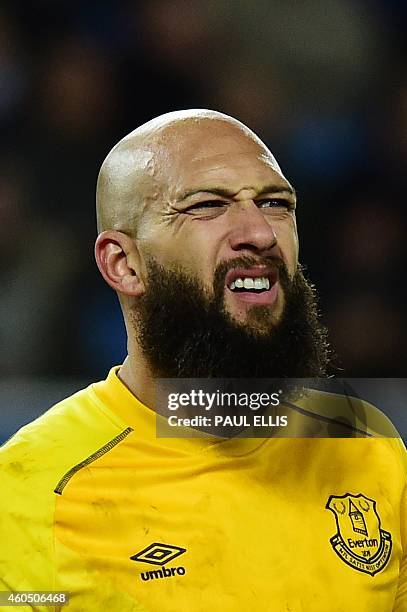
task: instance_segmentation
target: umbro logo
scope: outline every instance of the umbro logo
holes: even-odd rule
[[[177,575],[184,575],[186,572],[185,568],[182,566],[168,568],[163,566],[165,565],[179,556],[186,552],[186,549],[177,546],[154,542],[143,550],[130,557],[131,560],[161,566],[161,569],[143,572],[140,575],[141,579],[145,581],[162,578],[166,578]]]

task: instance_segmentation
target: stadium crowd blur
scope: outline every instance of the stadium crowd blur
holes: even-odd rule
[[[94,197],[98,168],[111,146],[128,132],[159,113],[190,107],[212,107],[239,118],[262,136],[299,192],[298,218],[301,242],[301,258],[320,293],[321,305],[336,354],[337,375],[364,377],[407,377],[404,267],[406,260],[406,170],[407,140],[406,3],[401,0],[309,0],[300,3],[293,0],[148,0],[144,2],[105,0],[83,2],[3,0],[0,9],[0,123],[1,127],[0,206],[1,291],[0,296],[0,378],[69,376],[79,380],[102,379],[111,365],[120,362],[125,353],[125,335],[117,299],[100,278],[93,257],[95,230]]]

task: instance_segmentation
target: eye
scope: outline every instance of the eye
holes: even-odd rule
[[[288,211],[294,210],[294,204],[287,200],[280,198],[267,198],[269,199],[264,199],[257,202],[258,208],[265,209],[283,210]]]
[[[216,200],[212,201],[208,201],[200,202],[191,206],[187,209],[188,211],[193,210],[205,209],[212,208],[216,208],[224,205],[225,204],[221,201]]]
[[[199,202],[188,207],[184,212],[188,214],[193,214],[205,216],[215,216],[222,211],[226,204],[223,200],[209,200],[205,201]]]

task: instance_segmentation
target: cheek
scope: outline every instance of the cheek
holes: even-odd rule
[[[281,252],[283,258],[290,272],[294,272],[298,263],[299,247],[298,235],[295,221],[294,219],[288,223],[283,224],[278,228],[276,228],[277,239]]]
[[[296,264],[298,262],[299,252],[299,242],[297,230],[295,227],[295,231],[293,235],[293,247],[295,260]]]
[[[165,236],[163,232],[143,244],[143,249],[144,253],[153,258],[164,267],[169,266],[173,268],[180,268],[194,276],[198,277],[206,284],[211,284],[211,242],[207,232],[196,232],[178,232],[176,236]]]
[[[214,265],[216,260],[216,250],[214,232],[210,232],[206,226],[201,228],[197,228],[198,231],[190,233],[184,243],[182,249],[179,253],[185,263],[193,273],[198,274],[202,282],[208,286],[212,286]]]

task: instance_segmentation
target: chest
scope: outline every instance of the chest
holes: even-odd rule
[[[375,612],[391,612],[396,590],[401,553],[399,503],[395,489],[387,488],[384,481],[354,470],[335,471],[311,464],[303,470],[272,466],[263,461],[256,467],[251,460],[239,459],[234,462],[220,460],[212,464],[187,462],[150,462],[117,466],[106,464],[83,470],[57,500],[55,536],[59,552],[60,575],[65,577],[64,589],[78,583],[78,573],[86,589],[97,593],[102,587],[128,598],[130,609],[168,612],[183,609],[198,612],[210,609],[228,611],[245,609],[336,612],[353,610]]]

